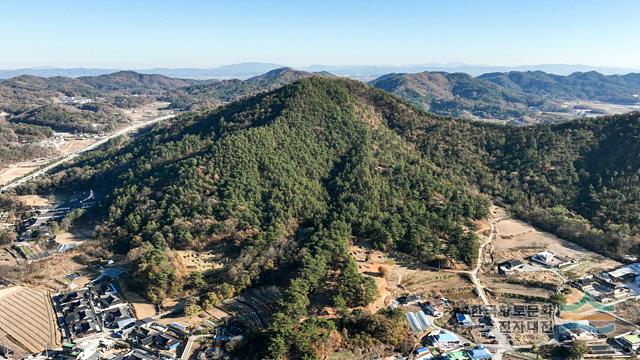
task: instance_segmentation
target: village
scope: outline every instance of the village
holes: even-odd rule
[[[585,356],[599,359],[632,357],[640,348],[639,314],[640,284],[640,264],[629,258],[625,263],[604,257],[540,231],[511,217],[504,209],[493,207],[491,218],[476,225],[482,241],[478,263],[471,269],[455,264],[442,268],[432,268],[400,253],[382,253],[363,244],[353,244],[351,252],[362,273],[375,279],[381,297],[365,309],[374,312],[386,307],[402,309],[406,316],[406,323],[418,341],[408,359],[537,359],[547,349],[569,346],[576,340],[583,341],[590,350]],[[277,302],[282,296],[279,287],[273,286],[253,288],[197,314],[186,314],[184,300],[177,300],[160,307],[151,304],[129,289],[126,280],[127,270],[111,259],[102,259],[96,266],[70,265],[78,256],[78,247],[90,239],[69,241],[69,235],[54,229],[65,219],[81,211],[89,211],[100,203],[100,195],[90,189],[76,192],[63,200],[33,202],[29,210],[29,216],[16,226],[17,240],[1,248],[0,266],[29,265],[44,268],[55,262],[58,272],[32,275],[35,280],[23,284],[9,278],[0,281],[0,357],[44,359],[229,359],[231,349],[245,341],[246,329],[266,329]],[[217,266],[215,254],[176,251],[187,273]]]
[[[554,349],[569,348],[577,339],[588,347],[584,358],[634,358],[640,346],[639,314],[640,306],[640,266],[633,257],[626,257],[624,263],[597,254],[534,228],[512,217],[501,208],[494,207],[491,219],[478,224],[478,233],[484,237],[479,262],[474,270],[455,266],[445,269],[431,268],[417,263],[399,254],[386,254],[369,249],[363,244],[354,246],[351,253],[359,261],[361,273],[378,274],[376,281],[383,298],[370,307],[371,312],[384,306],[404,309],[409,327],[420,340],[410,359],[532,359],[546,358]]]

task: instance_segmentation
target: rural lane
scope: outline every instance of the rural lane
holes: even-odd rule
[[[146,122],[138,123],[119,130],[107,136],[88,146],[70,154],[60,159],[21,178],[15,180],[1,187],[0,188],[0,193],[20,185],[44,174],[58,166],[77,157],[82,153],[93,150],[111,140],[120,136],[139,129],[156,123],[165,120],[175,117],[177,115],[165,115]]]

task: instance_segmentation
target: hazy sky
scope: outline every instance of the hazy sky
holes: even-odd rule
[[[224,64],[253,61],[272,62],[294,66],[318,64],[338,65],[353,64],[406,64],[459,62],[472,64],[511,65],[562,63],[640,68],[640,0],[418,0],[414,1],[296,0],[285,1],[263,0],[205,1],[79,0],[75,1],[51,0],[0,0],[0,69],[37,66],[143,68],[154,67],[212,67]]]

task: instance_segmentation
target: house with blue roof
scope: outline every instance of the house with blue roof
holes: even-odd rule
[[[473,360],[488,360],[493,359],[493,355],[487,348],[483,346],[479,346],[468,351],[468,356]]]
[[[433,332],[428,335],[426,339],[427,343],[438,348],[448,350],[454,349],[459,347],[461,342],[460,338],[455,334],[449,331],[445,330],[439,330],[441,331]]]
[[[459,325],[470,327],[474,325],[474,324],[470,316],[471,315],[460,313],[456,313],[456,319]]]

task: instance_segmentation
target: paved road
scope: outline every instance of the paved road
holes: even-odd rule
[[[146,122],[135,124],[119,130],[82,149],[68,155],[24,177],[15,180],[1,187],[0,188],[0,193],[20,185],[44,174],[58,166],[75,158],[85,152],[93,150],[109,141],[110,140],[136,130],[156,123],[165,120],[175,117],[177,115],[166,115]]]

